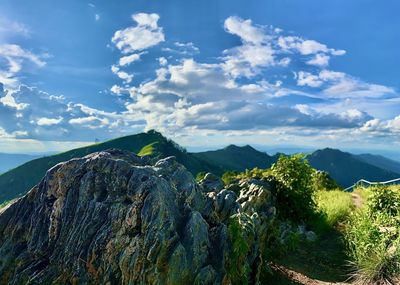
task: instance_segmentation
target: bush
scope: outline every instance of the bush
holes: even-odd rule
[[[298,222],[303,222],[312,217],[316,209],[316,205],[313,198],[314,196],[314,188],[311,182],[313,170],[305,159],[300,155],[295,155],[290,157],[286,156],[281,156],[275,164],[271,168],[271,173],[279,183],[277,183],[276,196],[276,202],[278,215],[283,218]]]
[[[328,173],[324,171],[314,170],[312,174],[312,182],[314,187],[316,191],[321,190],[329,191],[330,190],[335,190],[340,188],[336,182],[332,179]]]
[[[227,171],[222,175],[222,179],[223,181],[225,186],[229,185],[233,183],[237,180],[237,176],[239,175],[239,172],[235,171]]]
[[[371,214],[377,212],[381,212],[386,213],[392,216],[399,215],[400,211],[400,197],[399,193],[392,189],[386,186],[381,186],[379,187],[374,187],[375,189],[371,193],[368,200],[368,208]]]
[[[398,209],[399,195],[386,187],[374,187],[374,191],[369,196],[366,208],[359,211],[353,214],[347,225],[345,236],[349,255],[355,268],[354,276],[360,283],[367,284],[399,284],[400,280],[400,218]]]

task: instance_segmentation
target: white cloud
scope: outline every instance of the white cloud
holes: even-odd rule
[[[4,17],[0,16],[0,41],[2,37],[8,37],[18,35],[20,35],[24,37],[30,37],[31,33],[32,33],[30,28],[24,24],[19,22],[10,20]]]
[[[24,49],[18,45],[14,44],[0,44],[0,60],[4,60],[7,64],[7,67],[0,68],[0,82],[4,84],[9,88],[11,87],[13,88],[17,87],[18,81],[19,83],[18,75],[22,70],[24,66],[31,65],[39,68],[45,66],[46,62],[42,58],[35,54],[29,51]]]
[[[42,126],[50,126],[59,124],[63,119],[62,117],[54,118],[50,118],[42,117],[37,120],[37,125]]]
[[[265,33],[261,27],[257,27],[253,25],[252,21],[250,19],[246,20],[235,16],[231,16],[226,19],[224,23],[224,27],[227,32],[238,36],[246,43],[254,44],[255,45],[259,45],[266,42],[269,38]]]
[[[319,87],[323,84],[323,83],[322,79],[321,81],[318,75],[313,75],[310,73],[302,71],[301,71],[296,74],[297,78],[297,84],[300,86]]]
[[[162,57],[158,58],[158,59],[160,66],[166,66],[168,64],[168,60],[164,57]]]
[[[139,61],[142,54],[145,54],[143,53],[136,53],[138,54],[133,54],[126,56],[121,57],[119,60],[119,65],[121,66],[125,66],[129,65],[134,62]]]
[[[112,41],[116,46],[119,49],[124,53],[130,53],[147,49],[160,43],[166,40],[162,28],[158,26],[159,14],[153,14],[139,13],[132,15],[132,19],[138,24],[134,27],[129,27],[125,29],[116,31],[112,39]]]
[[[126,83],[130,83],[132,80],[134,76],[130,74],[126,73],[128,72],[121,71],[119,67],[115,65],[112,65],[111,69],[114,74],[115,74]]]
[[[307,64],[312,65],[324,67],[329,65],[330,56],[323,54],[316,54],[314,58],[311,59],[306,62]]]
[[[100,16],[100,15],[96,13],[95,16],[95,20],[98,21],[99,21],[101,17]]]

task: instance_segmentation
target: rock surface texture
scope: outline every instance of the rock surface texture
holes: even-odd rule
[[[43,180],[26,195],[0,211],[0,284],[204,284],[240,284],[235,267],[238,260],[244,267],[243,272],[251,283],[257,284],[263,257],[262,244],[268,233],[270,224],[274,217],[273,200],[269,182],[251,181],[241,181],[239,195],[226,189],[210,192],[197,184],[191,174],[171,157],[152,163],[147,159],[138,157],[128,152],[116,150],[109,150],[59,164],[48,171]],[[239,237],[251,240],[250,248],[238,255],[235,246]],[[245,223],[246,231],[240,231]]]

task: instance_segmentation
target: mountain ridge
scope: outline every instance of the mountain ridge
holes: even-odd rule
[[[160,133],[152,130],[148,132],[118,138],[101,143],[90,145],[54,155],[38,158],[28,162],[0,175],[0,203],[10,200],[22,195],[32,188],[45,174],[47,170],[59,163],[74,158],[79,158],[94,152],[115,148],[129,151],[141,155],[147,155],[157,159],[169,156],[175,156],[178,162],[182,164],[195,176],[200,172],[211,172],[220,176],[226,171],[241,171],[254,168],[269,168],[282,154],[278,153],[273,155],[260,151],[249,145],[239,146],[231,144],[221,149],[209,151],[190,153],[170,139],[165,137]],[[311,166],[319,170],[327,171],[334,180],[342,187],[348,187],[360,179],[380,181],[398,178],[400,174],[369,163],[362,157],[335,149],[325,148],[306,155]],[[381,161],[388,161],[384,159],[380,158]]]

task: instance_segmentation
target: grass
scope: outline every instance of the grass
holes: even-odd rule
[[[154,154],[155,150],[155,145],[159,143],[158,142],[154,142],[145,146],[139,151],[138,156],[150,156]]]
[[[339,190],[323,191],[316,191],[315,200],[317,206],[315,216],[312,220],[308,221],[311,229],[317,233],[318,239],[314,242],[308,242],[303,240],[293,249],[289,252],[273,260],[275,264],[302,274],[310,278],[327,282],[344,282],[348,277],[348,272],[346,248],[343,238],[343,225],[355,208],[350,193],[344,192]],[[269,277],[270,284],[299,284],[290,280],[285,281],[285,277],[275,271],[274,275]],[[276,277],[280,280],[278,283]]]
[[[359,188],[355,190],[362,196],[365,201],[363,207],[353,214],[351,216],[346,227],[345,234],[347,249],[353,268],[353,276],[356,282],[360,284],[399,284],[400,278],[400,186],[375,186],[365,189]]]
[[[336,226],[340,222],[344,222],[354,208],[354,205],[350,194],[346,192],[339,190],[334,190],[332,191],[318,191],[315,198],[317,204],[317,208],[324,213],[326,222],[328,226],[332,228]]]
[[[4,208],[5,207],[11,203],[12,202],[14,201],[12,200],[8,200],[10,201],[6,201],[0,204],[0,209]]]

